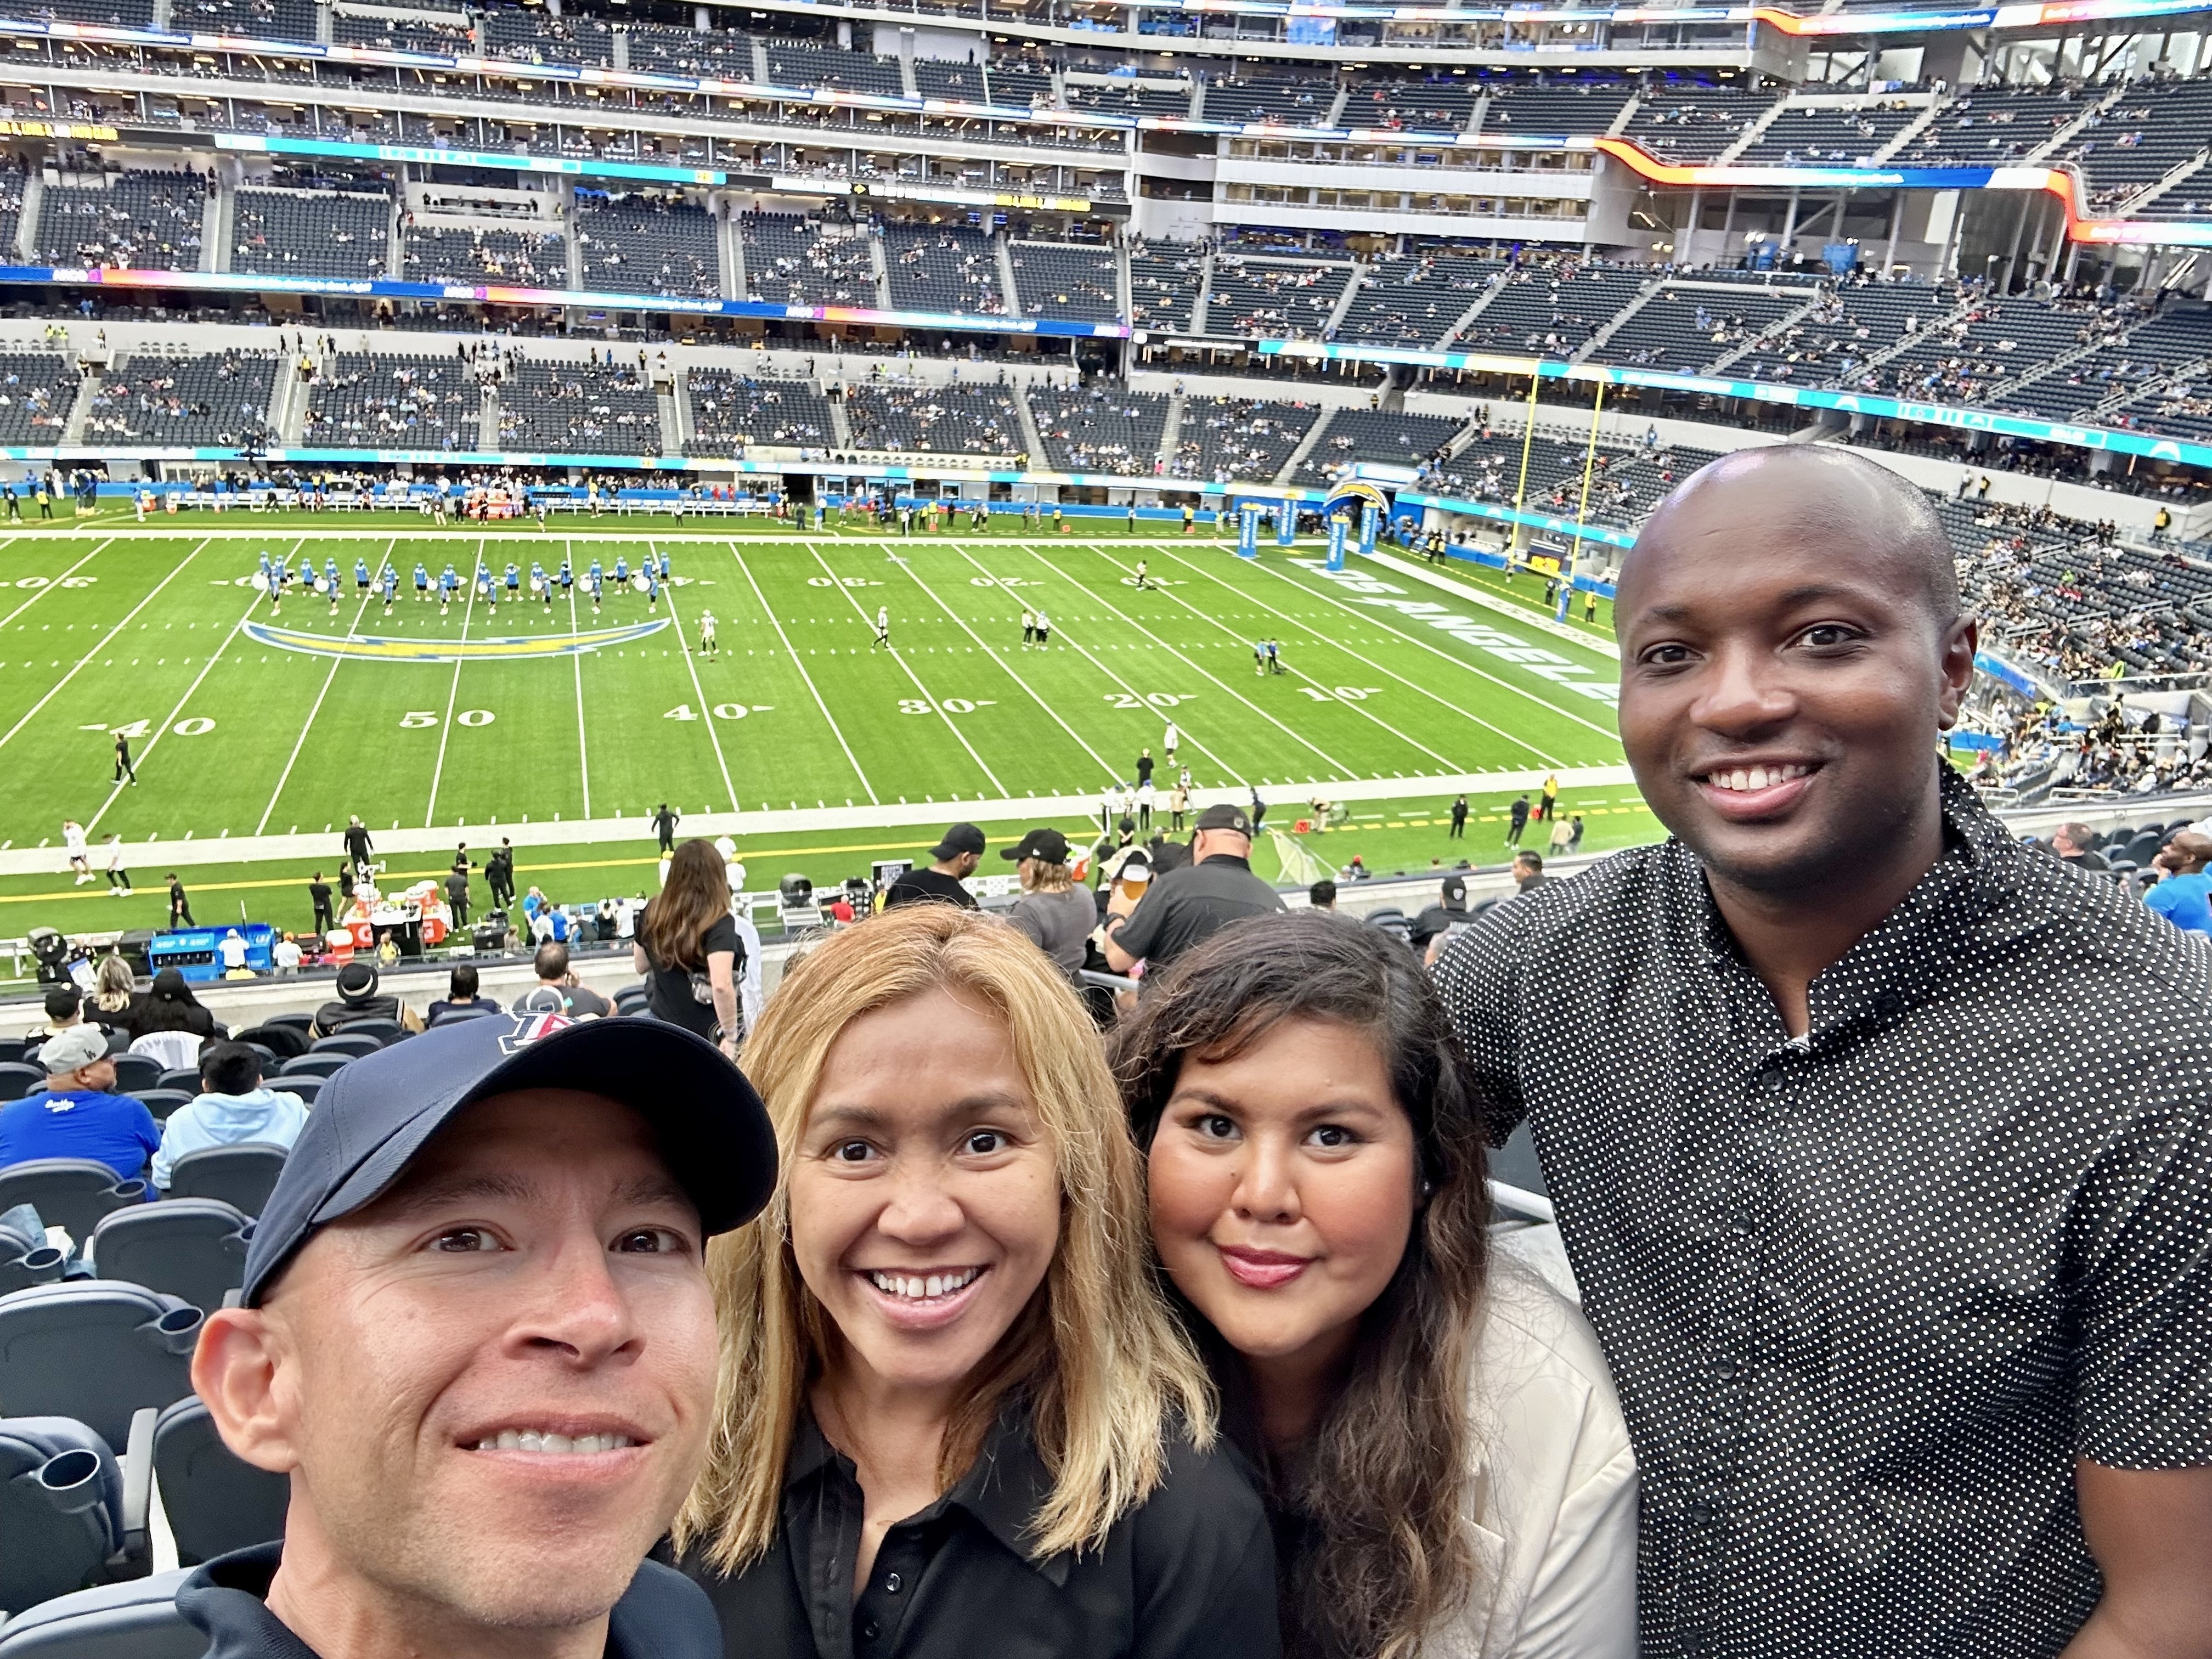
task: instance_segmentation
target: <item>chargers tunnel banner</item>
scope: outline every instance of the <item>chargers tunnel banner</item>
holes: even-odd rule
[[[1239,524],[1237,551],[1239,557],[1256,560],[1258,526],[1261,509],[1256,503],[1244,502],[1238,509]]]

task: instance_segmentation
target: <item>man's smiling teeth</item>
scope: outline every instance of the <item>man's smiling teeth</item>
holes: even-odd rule
[[[507,1431],[479,1442],[475,1449],[480,1451],[500,1450],[586,1455],[630,1448],[635,1443],[629,1437],[615,1432],[574,1437],[550,1432]]]
[[[1769,767],[1755,766],[1709,773],[1705,780],[1711,787],[1735,792],[1757,791],[1807,775],[1813,768],[1801,763]]]
[[[959,1291],[974,1280],[981,1269],[971,1268],[951,1273],[921,1276],[908,1276],[871,1270],[867,1275],[875,1286],[884,1293],[905,1299],[930,1299]]]

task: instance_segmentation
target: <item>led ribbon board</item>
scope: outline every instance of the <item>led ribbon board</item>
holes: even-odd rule
[[[1794,386],[1588,363],[1400,348],[1373,348],[1303,341],[1267,340],[1257,343],[1259,354],[1308,359],[1401,363],[1419,367],[1668,390],[1786,406],[1826,410],[2042,441],[2197,466],[2212,466],[2212,446],[2141,432],[2077,425],[1966,407],[1920,402],[1869,393]]]
[[[575,655],[638,641],[671,626],[671,618],[663,617],[646,623],[561,635],[478,638],[462,641],[404,639],[362,635],[338,636],[247,621],[241,631],[261,644],[291,652],[341,659],[416,663],[503,660]]]
[[[472,303],[572,307],[660,313],[752,318],[857,325],[1079,338],[1126,338],[1133,332],[1126,324],[840,307],[781,306],[770,303],[608,292],[368,279],[293,277],[276,275],[109,268],[65,268],[0,265],[0,283],[229,292],[306,294]]]
[[[1938,167],[1760,167],[1664,163],[1634,142],[1601,136],[1591,141],[1595,149],[1622,162],[1650,182],[1679,188],[1883,189],[2044,191],[2058,198],[2065,211],[2069,240],[2084,244],[2212,247],[2212,222],[2108,220],[2087,217],[2079,212],[2075,177],[2065,169],[2037,166]]]

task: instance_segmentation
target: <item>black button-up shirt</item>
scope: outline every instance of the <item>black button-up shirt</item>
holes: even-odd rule
[[[2016,842],[1944,768],[1945,854],[1891,915],[1812,983],[1809,1036],[1796,1043],[1713,906],[1697,858],[1679,842],[1629,851],[1486,915],[1440,958],[1437,978],[1504,1133],[1528,1116],[1587,1310],[1613,1369],[1644,1482],[1638,1597],[1649,1659],[1770,1655],[1947,1659],[2055,1655],[2101,1594],[2075,1505],[2074,1459],[2130,1468],[2212,1462],[2212,954],[2106,882]]]
[[[282,1557],[283,1544],[270,1542],[217,1557],[191,1572],[177,1590],[176,1606],[183,1619],[209,1636],[206,1659],[317,1659],[313,1650],[268,1609],[265,1598]],[[714,1659],[719,1650],[713,1612],[695,1585],[659,1563],[647,1560],[610,1613],[605,1659]]]
[[[733,1577],[721,1578],[694,1556],[678,1564],[702,1584],[721,1617],[726,1659],[1279,1659],[1273,1548],[1261,1504],[1237,1464],[1224,1454],[1200,1454],[1176,1438],[1167,1479],[1143,1505],[1112,1527],[1102,1549],[1036,1559],[1030,1549],[1030,1525],[1051,1490],[1052,1480],[1018,1410],[995,1425],[972,1468],[939,1500],[889,1530],[857,1601],[854,1581],[866,1504],[853,1463],[832,1449],[809,1417],[802,1417],[787,1467],[781,1532],[769,1553]]]

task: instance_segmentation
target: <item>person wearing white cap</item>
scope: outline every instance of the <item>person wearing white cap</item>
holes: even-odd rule
[[[47,1074],[46,1089],[0,1108],[0,1168],[40,1158],[87,1159],[106,1164],[124,1181],[138,1176],[161,1143],[161,1134],[144,1103],[136,1098],[112,1092],[118,1077],[105,1031],[94,1025],[76,1025],[47,1038],[37,1055]]]

